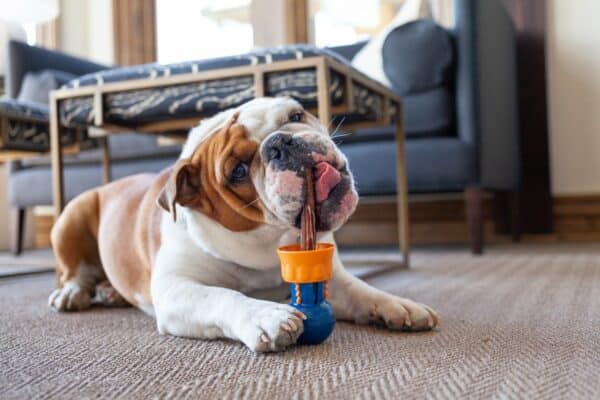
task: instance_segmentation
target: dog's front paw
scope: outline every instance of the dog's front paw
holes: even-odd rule
[[[434,328],[439,322],[439,318],[436,312],[427,306],[410,300],[390,295],[384,295],[377,298],[373,301],[369,308],[368,317],[369,322],[384,325],[391,329],[416,331],[429,330]]]
[[[91,304],[91,297],[89,292],[74,282],[68,282],[61,288],[55,289],[49,297],[48,304],[56,311],[80,311],[89,308]]]
[[[260,306],[250,314],[243,328],[241,339],[247,347],[256,352],[269,352],[280,351],[295,343],[304,330],[303,321],[307,317],[302,313],[289,305],[266,302]]]

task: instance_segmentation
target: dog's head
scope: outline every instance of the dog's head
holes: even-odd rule
[[[265,224],[285,229],[298,228],[306,194],[305,171],[311,170],[315,179],[317,228],[320,232],[336,230],[345,222],[355,209],[358,198],[346,158],[337,147],[320,121],[304,110],[298,102],[288,98],[259,98],[251,101],[235,109],[220,114],[204,122],[193,130],[171,175],[158,200],[158,204],[177,218],[176,211],[177,205],[205,215],[231,231],[249,231]]]

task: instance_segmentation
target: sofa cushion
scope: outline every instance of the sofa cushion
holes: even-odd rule
[[[63,71],[53,70],[43,70],[39,72],[28,72],[23,79],[17,100],[21,101],[45,104],[49,104],[49,95],[50,91],[57,89],[75,78],[75,75]]]
[[[48,106],[44,104],[30,102],[7,98],[2,98],[0,101],[0,116],[6,119],[8,127],[7,132],[0,132],[0,151],[7,150],[41,152],[49,151],[50,147],[49,124],[49,115]],[[69,127],[61,130],[61,139],[64,146],[74,145],[77,141],[78,133],[78,129],[74,127]],[[86,149],[97,146],[97,140],[88,137],[87,131],[81,131],[80,149]]]
[[[401,95],[425,91],[442,86],[449,82],[454,61],[454,53],[450,34],[443,28],[431,20],[426,19],[412,22],[399,26],[390,32],[383,43],[383,65],[386,75],[392,84],[392,88]]]
[[[9,204],[14,207],[22,208],[52,204],[52,178],[50,166],[29,168],[12,173],[8,182],[8,192]],[[66,165],[64,171],[65,199],[69,201],[79,194],[102,184],[102,169],[99,163],[94,165]],[[176,161],[176,157],[122,162],[117,162],[112,165],[112,173],[113,179],[118,179],[138,173],[157,172],[172,165]]]
[[[444,136],[451,135],[453,131],[454,108],[452,96],[449,89],[445,87],[440,87],[430,90],[412,94],[408,94],[403,97],[403,107],[404,127],[406,138]]]
[[[418,138],[451,136],[455,134],[454,125],[454,117],[452,99],[449,90],[445,88],[439,88],[417,94],[407,95],[402,98],[403,104],[404,132],[405,138],[410,139]],[[341,134],[336,140],[341,143],[351,143],[386,140],[394,140],[395,136],[396,126],[391,124],[390,126],[358,129],[354,134],[346,135]],[[341,129],[343,133],[343,124]]]
[[[425,138],[407,141],[405,145],[406,152],[407,174],[409,193],[428,193],[462,191],[467,184],[471,183],[476,179],[473,175],[476,170],[473,146],[454,138]],[[393,140],[387,141],[375,141],[364,143],[352,143],[339,145],[341,149],[348,159],[350,169],[354,175],[360,196],[377,195],[387,195],[396,193],[396,146]]]

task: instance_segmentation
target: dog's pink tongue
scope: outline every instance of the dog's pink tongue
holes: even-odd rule
[[[333,166],[326,162],[320,162],[316,164],[315,182],[316,200],[317,203],[320,203],[324,201],[328,198],[331,191],[341,180],[341,176],[338,170],[333,167]]]

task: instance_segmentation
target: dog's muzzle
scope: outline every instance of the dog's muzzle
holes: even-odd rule
[[[319,149],[318,144],[310,143],[303,139],[295,137],[288,133],[279,132],[271,135],[264,144],[261,153],[262,158],[275,170],[283,171],[288,170],[294,171],[299,173],[303,171],[307,168],[312,168],[314,163],[312,155],[313,152],[323,152],[323,149]]]
[[[308,169],[313,171],[316,196],[317,220],[317,229],[325,231],[337,226],[353,210],[356,200],[356,195],[353,189],[352,179],[347,168],[346,164],[333,143],[329,144],[324,140],[316,135],[307,134],[303,135],[294,135],[284,132],[275,132],[264,142],[261,151],[261,156],[267,165],[269,172],[274,179],[267,180],[276,187],[270,192],[278,194],[280,203],[286,203],[281,207],[286,209],[286,214],[294,219],[294,225],[299,227],[299,217],[304,200],[305,192],[305,171]]]

